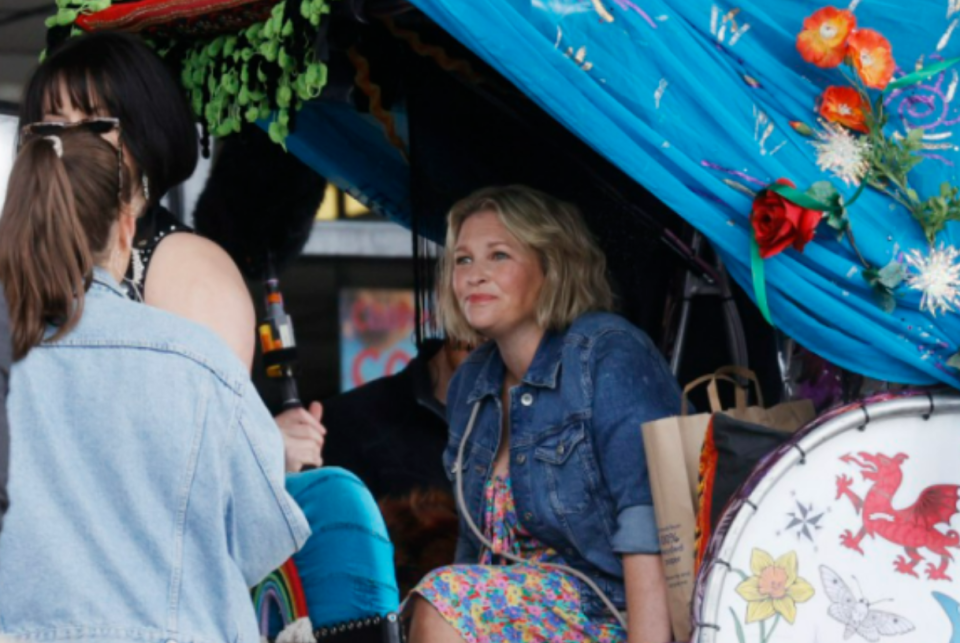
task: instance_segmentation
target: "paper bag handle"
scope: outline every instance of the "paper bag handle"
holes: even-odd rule
[[[713,375],[722,376],[733,375],[741,377],[752,382],[756,398],[756,402],[759,407],[765,408],[764,400],[761,388],[756,374],[751,370],[744,367],[733,365],[729,365],[718,368]],[[736,402],[738,410],[746,408],[746,399],[738,396]],[[711,383],[711,387],[716,388],[715,383]],[[743,390],[738,383],[738,391]]]
[[[716,380],[721,379],[733,384],[735,388],[737,408],[746,407],[746,395],[744,390],[735,379],[726,375],[717,373],[713,373],[702,376],[687,384],[683,391],[681,401],[681,416],[686,416],[688,413],[688,395],[696,388],[709,380],[708,395],[711,411],[715,413],[723,410],[716,385]]]

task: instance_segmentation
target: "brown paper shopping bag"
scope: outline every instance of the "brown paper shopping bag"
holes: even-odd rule
[[[668,592],[668,602],[675,641],[688,640],[691,632],[690,611],[695,578],[695,549],[697,514],[697,492],[700,456],[705,435],[713,413],[723,412],[739,419],[782,430],[794,431],[814,417],[814,409],[810,401],[792,402],[765,409],[756,376],[748,369],[733,366],[721,368],[713,374],[702,376],[685,386],[679,415],[645,423],[642,429]],[[687,399],[692,390],[707,383],[710,412],[688,415]],[[733,382],[736,392],[734,409],[724,410],[720,401],[717,386],[718,380]],[[758,406],[748,406],[746,392],[731,376],[746,378],[754,384]]]

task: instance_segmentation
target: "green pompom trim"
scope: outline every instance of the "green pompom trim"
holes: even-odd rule
[[[304,102],[318,97],[327,80],[327,66],[316,59],[313,45],[315,32],[325,14],[331,12],[328,0],[284,0],[273,7],[269,18],[232,34],[181,44],[168,39],[144,40],[163,57],[180,56],[181,80],[194,113],[213,136],[224,136],[239,132],[243,123],[272,118],[268,131],[272,140],[283,146],[289,133],[291,111],[299,110]],[[48,28],[72,25],[81,13],[93,13],[111,7],[111,0],[57,0],[58,13],[46,20]],[[286,16],[286,2],[299,2],[300,29]]]

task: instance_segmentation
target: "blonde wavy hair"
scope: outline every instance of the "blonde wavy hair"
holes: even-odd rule
[[[564,330],[579,316],[590,311],[610,311],[613,306],[613,293],[606,276],[606,259],[575,206],[534,189],[520,185],[483,188],[456,203],[448,214],[445,247],[439,263],[438,294],[439,318],[449,338],[472,345],[482,342],[484,338],[471,327],[463,314],[453,289],[454,249],[464,222],[472,215],[483,212],[494,212],[506,228],[519,242],[537,253],[545,278],[537,306],[537,323],[545,329]]]

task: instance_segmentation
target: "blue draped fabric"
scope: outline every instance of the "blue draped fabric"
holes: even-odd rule
[[[817,180],[831,179],[848,198],[855,191],[817,168],[815,149],[788,124],[797,120],[816,128],[815,100],[826,86],[847,84],[837,70],[821,70],[803,61],[794,45],[804,18],[825,4],[792,0],[745,0],[736,3],[701,0],[414,0],[415,4],[452,35],[500,71],[554,117],[647,188],[712,240],[735,279],[752,294],[748,221],[752,198],[731,186],[731,181],[755,190],[781,177],[792,179],[802,190]],[[920,293],[904,286],[897,290],[897,309],[889,315],[877,304],[847,241],[840,243],[825,223],[802,255],[790,249],[765,263],[773,322],[811,350],[844,367],[879,379],[916,384],[943,382],[960,387],[960,373],[944,363],[958,348],[960,318],[956,312],[932,316],[919,310]],[[863,0],[853,6],[860,26],[878,30],[891,40],[896,61],[907,72],[918,62],[960,55],[960,3],[956,0]],[[889,107],[914,127],[923,125],[936,148],[911,177],[922,198],[938,190],[942,181],[956,182],[957,73],[951,69],[912,90],[891,95]],[[857,242],[868,261],[880,268],[910,249],[928,252],[921,228],[902,207],[893,208],[888,198],[868,190],[850,211]],[[955,223],[937,239],[950,244],[960,241]],[[904,129],[897,119],[890,126]]]
[[[286,139],[287,149],[309,167],[335,185],[371,208],[408,227],[411,221],[410,202],[410,175],[409,166],[398,150],[389,143],[380,124],[370,117],[345,104],[326,101],[313,101],[304,104],[297,114],[296,129]],[[264,131],[268,130],[270,120],[257,122]],[[402,114],[394,111],[394,118],[401,118]]]

